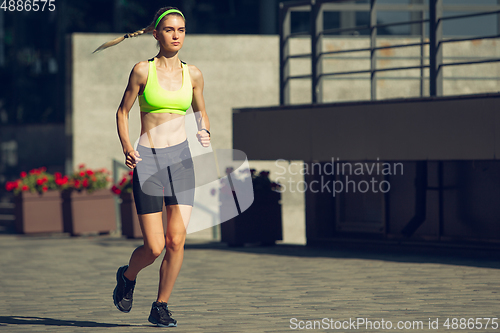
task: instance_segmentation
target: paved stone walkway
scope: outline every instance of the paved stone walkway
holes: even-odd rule
[[[174,317],[179,323],[178,328],[160,328],[151,326],[147,320],[151,304],[156,296],[159,260],[141,272],[138,278],[132,311],[127,314],[119,312],[114,306],[111,297],[115,282],[115,273],[118,266],[126,264],[132,250],[142,242],[102,236],[74,238],[64,237],[35,237],[12,235],[0,235],[0,332],[158,332],[162,330],[181,332],[275,332],[308,331],[299,329],[297,325],[304,325],[327,318],[316,331],[344,331],[354,330],[348,321],[364,317],[375,325],[391,321],[392,329],[367,329],[362,324],[358,330],[363,332],[404,331],[429,332],[446,331],[443,325],[447,317],[461,318],[500,317],[500,261],[491,259],[422,255],[395,254],[311,249],[295,246],[228,248],[219,243],[205,244],[189,242],[186,246],[184,263],[169,303]],[[411,323],[422,321],[424,328],[402,330],[395,328],[399,321]],[[484,329],[485,320],[479,320],[484,328],[457,330],[463,332],[495,332],[491,320],[488,329]],[[336,321],[351,329],[325,330],[325,322],[333,329]],[[429,329],[429,317],[433,321],[439,319],[437,330]]]

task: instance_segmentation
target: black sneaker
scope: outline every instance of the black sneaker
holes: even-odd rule
[[[177,327],[177,321],[170,317],[172,313],[168,310],[168,303],[158,302],[153,302],[151,312],[148,321],[158,326],[163,327]]]
[[[131,310],[132,306],[133,298],[133,293],[136,281],[130,281],[125,278],[123,274],[129,266],[126,265],[119,268],[116,275],[117,283],[113,293],[113,298],[115,306],[121,311],[127,313]]]

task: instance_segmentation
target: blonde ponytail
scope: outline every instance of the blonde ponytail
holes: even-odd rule
[[[173,9],[178,10],[176,7],[163,7],[158,10],[153,20],[149,26],[133,33],[130,33],[107,42],[98,47],[93,53],[101,51],[107,48],[115,45],[121,42],[125,39],[131,37],[135,37],[139,36],[143,34],[150,33],[154,31],[156,22],[158,19],[165,11]],[[185,17],[181,14],[173,12],[166,15],[178,15],[184,18]]]
[[[151,25],[147,27],[132,33],[126,34],[125,35],[112,40],[105,43],[100,46],[94,51],[92,52],[95,53],[101,51],[107,48],[118,44],[124,40],[125,39],[131,37],[135,37],[139,36],[143,34],[150,33],[154,30],[154,25]]]

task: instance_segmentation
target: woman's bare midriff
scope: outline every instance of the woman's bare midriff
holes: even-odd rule
[[[185,116],[180,114],[168,113],[154,113],[140,112],[141,118],[141,135],[138,144],[147,147],[151,147],[150,139],[151,137],[153,148],[162,148],[176,145],[186,140],[185,121]],[[148,138],[148,131],[150,135]]]

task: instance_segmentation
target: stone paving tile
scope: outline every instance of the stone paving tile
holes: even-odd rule
[[[169,303],[174,316],[179,321],[179,327],[170,329],[179,332],[280,332],[303,331],[290,329],[291,318],[306,321],[320,321],[324,318],[343,321],[365,318],[372,321],[389,320],[395,325],[399,321],[422,321],[425,325],[423,329],[412,331],[425,332],[446,331],[442,324],[447,317],[463,318],[500,317],[498,298],[500,291],[500,261],[493,259],[383,253],[373,254],[365,252],[312,249],[282,245],[271,248],[247,247],[238,249],[216,244],[188,243],[182,268]],[[116,269],[127,262],[131,252],[142,242],[105,236],[93,237],[32,237],[13,235],[0,235],[0,332],[160,332],[162,328],[153,327],[147,320],[152,302],[156,297],[160,259],[141,272],[135,289],[133,310],[127,314],[119,312],[112,303]],[[439,330],[428,329],[429,318],[441,320]],[[404,331],[360,328],[362,332]],[[499,330],[483,329],[459,330],[465,332],[487,332]],[[349,330],[340,329],[328,331],[344,332]]]

